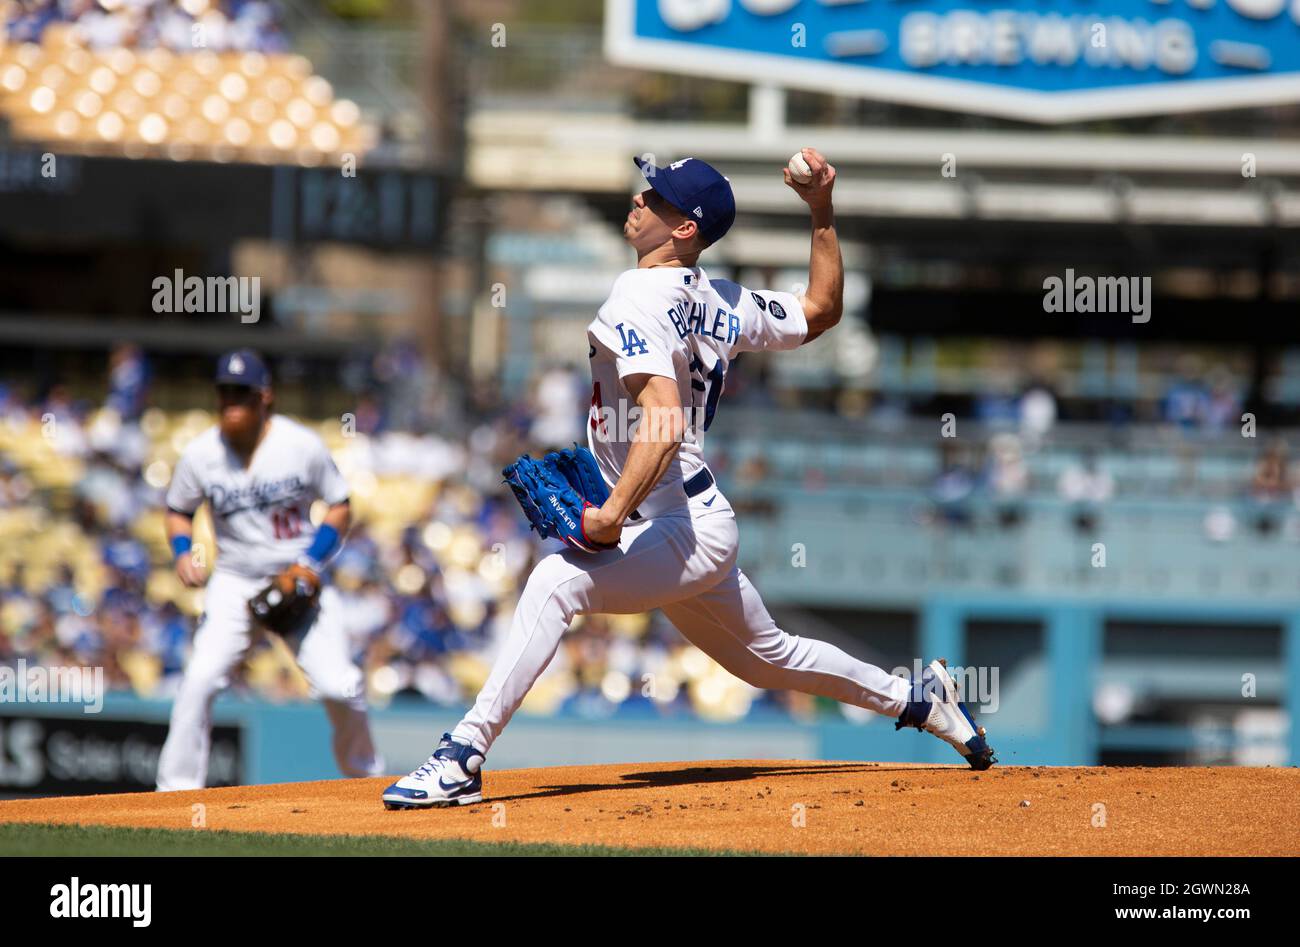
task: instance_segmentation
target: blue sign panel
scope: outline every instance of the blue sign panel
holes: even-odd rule
[[[975,111],[1048,122],[1068,121],[1100,116],[1218,108],[1300,101],[1300,0],[607,0],[607,51],[613,61],[659,70],[778,84],[963,111]]]

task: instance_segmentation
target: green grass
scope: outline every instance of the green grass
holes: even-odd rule
[[[494,843],[454,839],[427,840],[382,836],[336,836],[195,830],[182,830],[14,823],[0,826],[0,857],[13,856],[490,856],[705,856],[757,854],[753,853],[667,848],[627,849],[610,847],[506,842]]]

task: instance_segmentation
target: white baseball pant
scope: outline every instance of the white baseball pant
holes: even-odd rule
[[[533,570],[520,597],[507,638],[473,707],[452,732],[452,737],[487,752],[557,651],[560,640],[575,615],[589,613],[628,614],[660,608],[683,636],[736,676],[759,688],[796,690],[828,697],[896,718],[903,710],[910,693],[910,682],[854,658],[831,644],[790,635],[777,627],[752,584],[736,564],[738,533],[733,511],[720,492],[706,491],[681,509],[625,526],[617,549],[591,555],[569,550],[547,556]]]
[[[269,579],[255,579],[216,569],[207,584],[204,596],[205,612],[194,639],[193,651],[173,706],[168,735],[158,760],[157,789],[162,791],[203,788],[206,782],[212,723],[211,706],[217,694],[229,685],[229,676],[253,645],[253,630],[246,603],[266,585]],[[317,618],[299,640],[295,658],[309,681],[313,698],[323,700],[333,731],[332,747],[340,771],[346,776],[369,776],[384,773],[384,765],[375,750],[369,730],[363,671],[352,662],[337,591],[328,585],[322,590]]]

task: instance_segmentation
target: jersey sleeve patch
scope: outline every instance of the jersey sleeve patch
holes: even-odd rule
[[[807,338],[807,323],[798,298],[789,293],[767,290],[745,292],[741,299],[742,331],[738,351],[789,350],[798,347]]]

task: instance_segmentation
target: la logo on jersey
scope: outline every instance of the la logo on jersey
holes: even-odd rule
[[[635,329],[624,330],[624,323],[620,323],[616,325],[622,340],[622,350],[626,356],[630,356],[647,354],[648,350],[646,342],[641,340]]]

